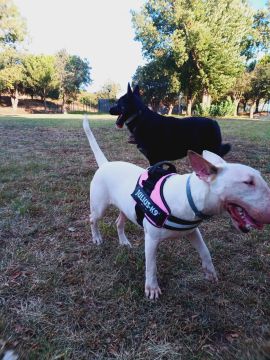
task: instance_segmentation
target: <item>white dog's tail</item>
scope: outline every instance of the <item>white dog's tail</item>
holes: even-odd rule
[[[87,116],[85,116],[83,122],[83,127],[89,142],[91,148],[93,152],[97,163],[99,167],[103,164],[109,161],[107,159],[105,156],[97,143],[95,138],[90,128]]]

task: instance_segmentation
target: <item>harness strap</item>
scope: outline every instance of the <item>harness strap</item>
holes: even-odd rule
[[[190,186],[191,174],[188,178],[186,185],[186,192],[189,204],[191,208],[197,217],[201,219],[208,219],[212,216],[208,215],[207,215],[198,210],[193,200],[193,198],[191,192],[191,188]]]
[[[148,176],[149,174],[147,181],[143,180],[142,183],[145,194],[149,197],[153,190],[157,182],[162,176],[171,175],[172,173],[176,173],[176,169],[174,165],[168,162],[166,162],[162,161],[157,163],[149,168],[148,169]],[[137,204],[136,202],[135,209],[137,216],[137,221],[142,227],[145,213],[145,209],[142,209],[138,202]],[[163,168],[164,165],[168,166],[167,170]],[[162,186],[165,181],[165,178],[162,184]],[[166,203],[163,204],[166,206]]]
[[[163,186],[168,177],[176,173],[176,169],[173,164],[166,162],[160,162],[150,167],[147,174],[140,177],[133,193],[131,194],[136,202],[135,209],[137,217],[137,221],[139,225],[143,226],[143,220],[145,216],[151,224],[157,227],[161,227],[172,230],[183,231],[194,229],[202,222],[202,217],[194,221],[183,220],[172,215],[170,210],[163,196]],[[162,201],[159,207],[158,202],[154,202],[151,197],[155,193],[152,191],[157,191],[162,200]],[[169,168],[164,169],[165,164]],[[160,208],[161,205],[164,209]],[[193,202],[192,196],[191,198]]]
[[[167,175],[171,175],[177,171],[174,165],[170,163],[165,161],[161,161],[152,166],[148,168],[148,176],[147,180],[142,181],[143,190],[150,201],[151,201],[150,196],[156,184],[160,178]],[[143,226],[143,220],[145,215],[145,211],[148,209],[143,209],[141,205],[137,202],[135,206],[135,210],[137,215],[137,221],[139,225]],[[159,213],[157,218],[162,222],[165,221],[165,217],[162,221],[162,217]],[[162,188],[166,178],[165,177],[160,187]],[[157,207],[156,207],[162,215],[163,211]],[[134,193],[135,193],[139,183],[139,179],[137,185]],[[164,204],[167,208],[169,212],[169,209],[164,201]],[[163,169],[165,165],[168,169]],[[155,205],[153,202],[151,206]],[[142,191],[142,188],[139,189]]]

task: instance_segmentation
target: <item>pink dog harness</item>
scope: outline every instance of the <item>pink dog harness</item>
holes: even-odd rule
[[[199,218],[199,220],[191,221],[184,220],[176,217],[171,214],[171,211],[163,195],[163,186],[168,178],[176,174],[176,170],[173,164],[165,162],[160,162],[147,169],[139,178],[135,190],[131,195],[136,203],[135,209],[137,216],[137,222],[142,226],[144,217],[153,225],[160,228],[164,228],[172,230],[184,231],[196,228],[200,224],[203,219],[208,217],[197,210],[193,201],[190,190],[189,179],[187,183],[187,195],[189,203],[192,209]],[[169,169],[164,169],[164,165],[168,165]]]

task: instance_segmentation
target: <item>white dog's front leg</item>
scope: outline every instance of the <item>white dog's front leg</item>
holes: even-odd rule
[[[146,269],[145,274],[146,278],[145,283],[145,296],[151,299],[157,299],[161,293],[161,291],[158,285],[157,278],[156,255],[159,242],[155,239],[154,239],[147,234],[145,236],[145,255],[146,265],[145,263]]]
[[[194,229],[196,230],[189,234],[187,236],[193,246],[198,252],[200,256],[202,262],[202,266],[205,276],[206,279],[215,282],[219,281],[218,280],[217,275],[213,264],[212,261],[210,253],[203,239],[199,230],[200,229]]]

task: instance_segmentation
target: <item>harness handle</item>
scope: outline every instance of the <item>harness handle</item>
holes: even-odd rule
[[[148,179],[142,181],[143,186],[147,194],[150,195],[154,188],[157,182],[161,177],[174,173],[176,173],[176,169],[174,165],[169,162],[165,161],[161,161],[151,166],[147,169],[148,173]]]
[[[176,171],[176,167],[171,163],[167,161],[162,161],[155,164],[148,168],[148,173],[150,177],[154,174],[155,174],[155,178],[158,174],[159,177],[164,176],[168,174],[174,173],[178,172]]]

